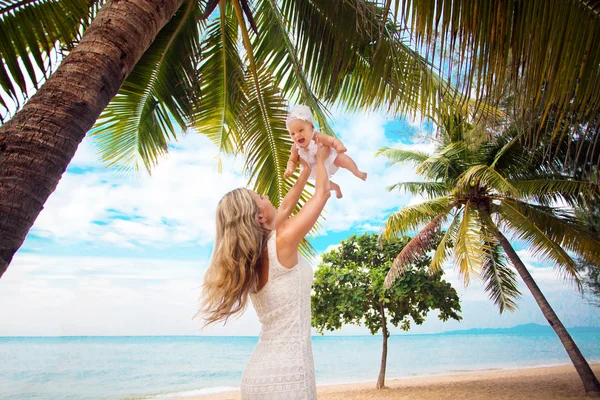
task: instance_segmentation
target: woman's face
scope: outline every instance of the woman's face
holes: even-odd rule
[[[265,228],[273,229],[272,226],[273,223],[277,214],[277,209],[274,207],[269,198],[268,195],[262,195],[256,192],[251,190],[250,192],[256,203],[258,207],[259,211],[259,221]]]
[[[308,146],[313,135],[314,127],[312,123],[302,120],[293,120],[287,124],[288,130],[290,134],[292,139],[297,146],[304,148]]]

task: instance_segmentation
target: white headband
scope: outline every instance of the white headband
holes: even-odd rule
[[[292,107],[286,119],[286,127],[291,122],[295,120],[303,120],[308,122],[312,124],[313,122],[312,113],[309,107],[304,105],[299,104]]]

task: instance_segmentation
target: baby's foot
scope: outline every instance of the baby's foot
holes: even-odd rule
[[[365,172],[360,172],[358,176],[358,177],[364,181],[366,181],[367,177],[368,174]]]
[[[338,187],[333,189],[334,190],[336,194],[336,198],[340,199],[344,196],[343,195],[340,188],[339,189],[339,185]]]

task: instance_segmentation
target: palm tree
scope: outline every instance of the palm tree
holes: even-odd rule
[[[3,58],[0,64],[0,87],[15,101],[24,96],[25,75],[36,82],[35,66],[45,74],[49,73],[52,46],[64,47],[69,54],[35,94],[9,121],[0,127],[0,275],[4,273],[83,138],[99,119],[92,133],[105,161],[120,168],[152,168],[166,152],[180,129],[190,128],[209,136],[223,152],[243,154],[253,187],[279,201],[291,183],[281,178],[290,143],[283,121],[288,97],[312,106],[322,129],[331,135],[324,104],[339,102],[354,110],[384,107],[395,115],[412,111],[433,114],[453,94],[427,62],[412,49],[386,9],[370,1],[320,0],[256,0],[251,7],[246,0],[156,0],[108,1],[96,12],[103,0],[61,0],[57,2],[8,0],[0,4],[0,21],[20,29],[1,30],[10,40],[0,46]],[[42,24],[27,24],[39,18]],[[23,64],[26,75],[17,66]],[[246,18],[252,29],[247,29]]]
[[[395,163],[409,162],[418,164],[417,172],[424,178],[425,182],[404,182],[393,185],[390,189],[405,189],[415,195],[423,195],[427,200],[417,205],[405,207],[392,214],[387,221],[383,237],[405,234],[425,225],[397,256],[386,278],[386,285],[390,286],[407,265],[420,256],[443,226],[448,225],[434,254],[430,267],[432,273],[440,271],[449,255],[454,254],[455,266],[466,285],[474,277],[484,280],[486,290],[501,312],[515,309],[519,293],[515,270],[533,295],[544,316],[558,335],[582,380],[588,396],[600,396],[600,385],[575,343],[557,316],[506,236],[525,242],[536,256],[551,262],[563,277],[580,285],[576,264],[569,254],[576,254],[591,262],[600,262],[600,238],[586,227],[571,210],[555,207],[557,202],[575,205],[600,197],[600,186],[589,181],[573,179],[545,159],[543,150],[527,151],[519,140],[514,127],[509,127],[503,136],[491,136],[483,143],[474,145],[465,139],[475,136],[470,130],[477,129],[458,117],[447,117],[441,126],[442,140],[435,154],[429,155],[420,152],[385,148],[379,152]]]

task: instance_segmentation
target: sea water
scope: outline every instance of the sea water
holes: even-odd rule
[[[160,337],[0,337],[0,399],[107,399],[162,398],[213,393],[238,389],[243,369],[257,341],[258,337],[238,337],[164,336]],[[555,333],[507,334],[465,334],[397,335],[389,338],[387,368],[387,379],[455,373],[480,370],[506,369],[569,364],[570,360]],[[318,385],[373,381],[377,379],[381,360],[382,336],[313,336],[313,348]],[[580,332],[572,334],[580,349],[589,362],[600,362],[600,335],[596,332]]]

